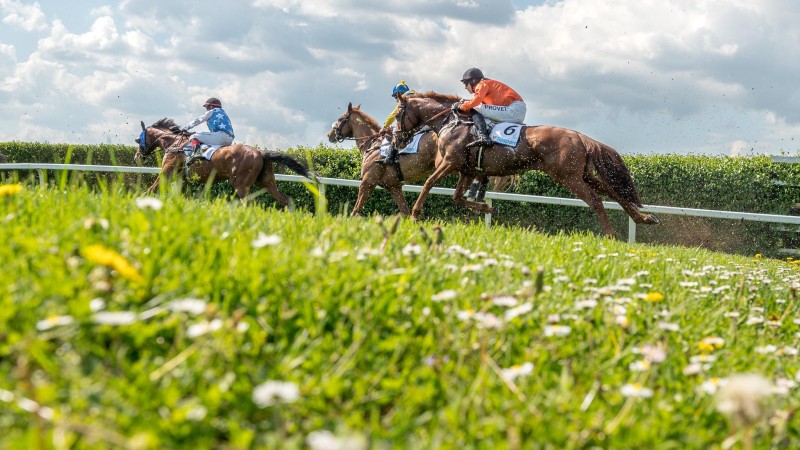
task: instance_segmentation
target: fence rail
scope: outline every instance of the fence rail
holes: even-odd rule
[[[644,205],[640,210],[644,212],[675,215],[773,223],[789,225],[800,225],[800,216],[774,215],[766,214],[663,206],[653,205]],[[54,170],[159,174],[160,167],[113,166],[64,164],[10,163],[0,165],[0,171],[27,170],[36,170],[39,174],[40,182],[44,182],[44,170]],[[486,192],[486,202],[491,205],[492,200],[497,200],[558,205],[576,207],[589,207],[583,200],[553,197],[494,192]],[[324,186],[329,185],[333,186],[360,187],[360,181],[344,179],[319,177],[320,193],[324,196]],[[276,179],[280,181],[295,182],[309,182],[307,178],[295,175],[276,174]],[[636,242],[636,225],[629,217],[628,236],[628,242]],[[432,188],[431,194],[453,196],[454,188]],[[413,185],[403,185],[403,191],[420,193],[423,186]],[[613,210],[622,210],[621,206],[615,202],[603,201],[604,207]],[[485,218],[487,225],[491,224],[491,215],[486,213]]]

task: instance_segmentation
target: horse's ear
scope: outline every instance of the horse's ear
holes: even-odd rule
[[[140,121],[141,125],[143,131],[146,131],[146,129],[145,125],[143,121]]]
[[[349,102],[348,105],[348,110],[347,108],[348,113],[351,112],[353,108],[352,103],[353,102]]]

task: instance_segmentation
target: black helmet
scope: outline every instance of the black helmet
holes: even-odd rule
[[[467,70],[462,77],[461,81],[466,82],[471,80],[475,80],[479,81],[484,79],[484,75],[480,69],[474,67]]]
[[[221,103],[219,99],[215,98],[211,98],[207,99],[205,103],[202,105],[205,107],[212,106],[221,107]]]

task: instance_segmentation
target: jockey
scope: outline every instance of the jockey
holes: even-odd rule
[[[209,131],[207,132],[198,132],[191,135],[191,149],[193,153],[199,149],[201,144],[215,145],[219,145],[223,146],[232,144],[234,137],[232,125],[227,113],[222,109],[220,99],[211,97],[202,105],[206,108],[207,112],[181,129],[185,132],[206,121]]]
[[[392,90],[392,97],[398,101],[394,109],[387,118],[381,131],[387,131],[391,125],[395,120],[399,110],[399,100],[400,96],[417,93],[407,86],[405,80],[401,80]],[[392,145],[390,153],[383,159],[376,160],[378,162],[384,164],[393,164],[397,163],[397,149],[395,145]]]
[[[523,124],[526,113],[526,106],[521,96],[511,88],[505,84],[495,80],[485,78],[481,70],[477,68],[470,68],[464,74],[461,80],[468,92],[474,94],[472,99],[454,104],[453,110],[470,114],[480,135],[478,140],[467,145],[468,149],[477,146],[486,147],[493,145],[484,118],[484,117],[494,122],[510,122]]]

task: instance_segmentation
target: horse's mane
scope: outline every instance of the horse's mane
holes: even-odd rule
[[[437,100],[444,102],[449,102],[453,103],[461,100],[460,96],[449,94],[443,94],[432,91],[422,93],[406,94],[405,97],[410,98],[429,98]]]
[[[360,110],[360,107],[353,107],[353,111],[357,111],[361,114],[359,114],[371,127],[376,128],[381,128],[380,124],[372,117],[366,113]]]
[[[180,128],[173,119],[168,118],[164,117],[153,124],[150,127],[164,130],[168,130],[174,132],[180,131]]]

